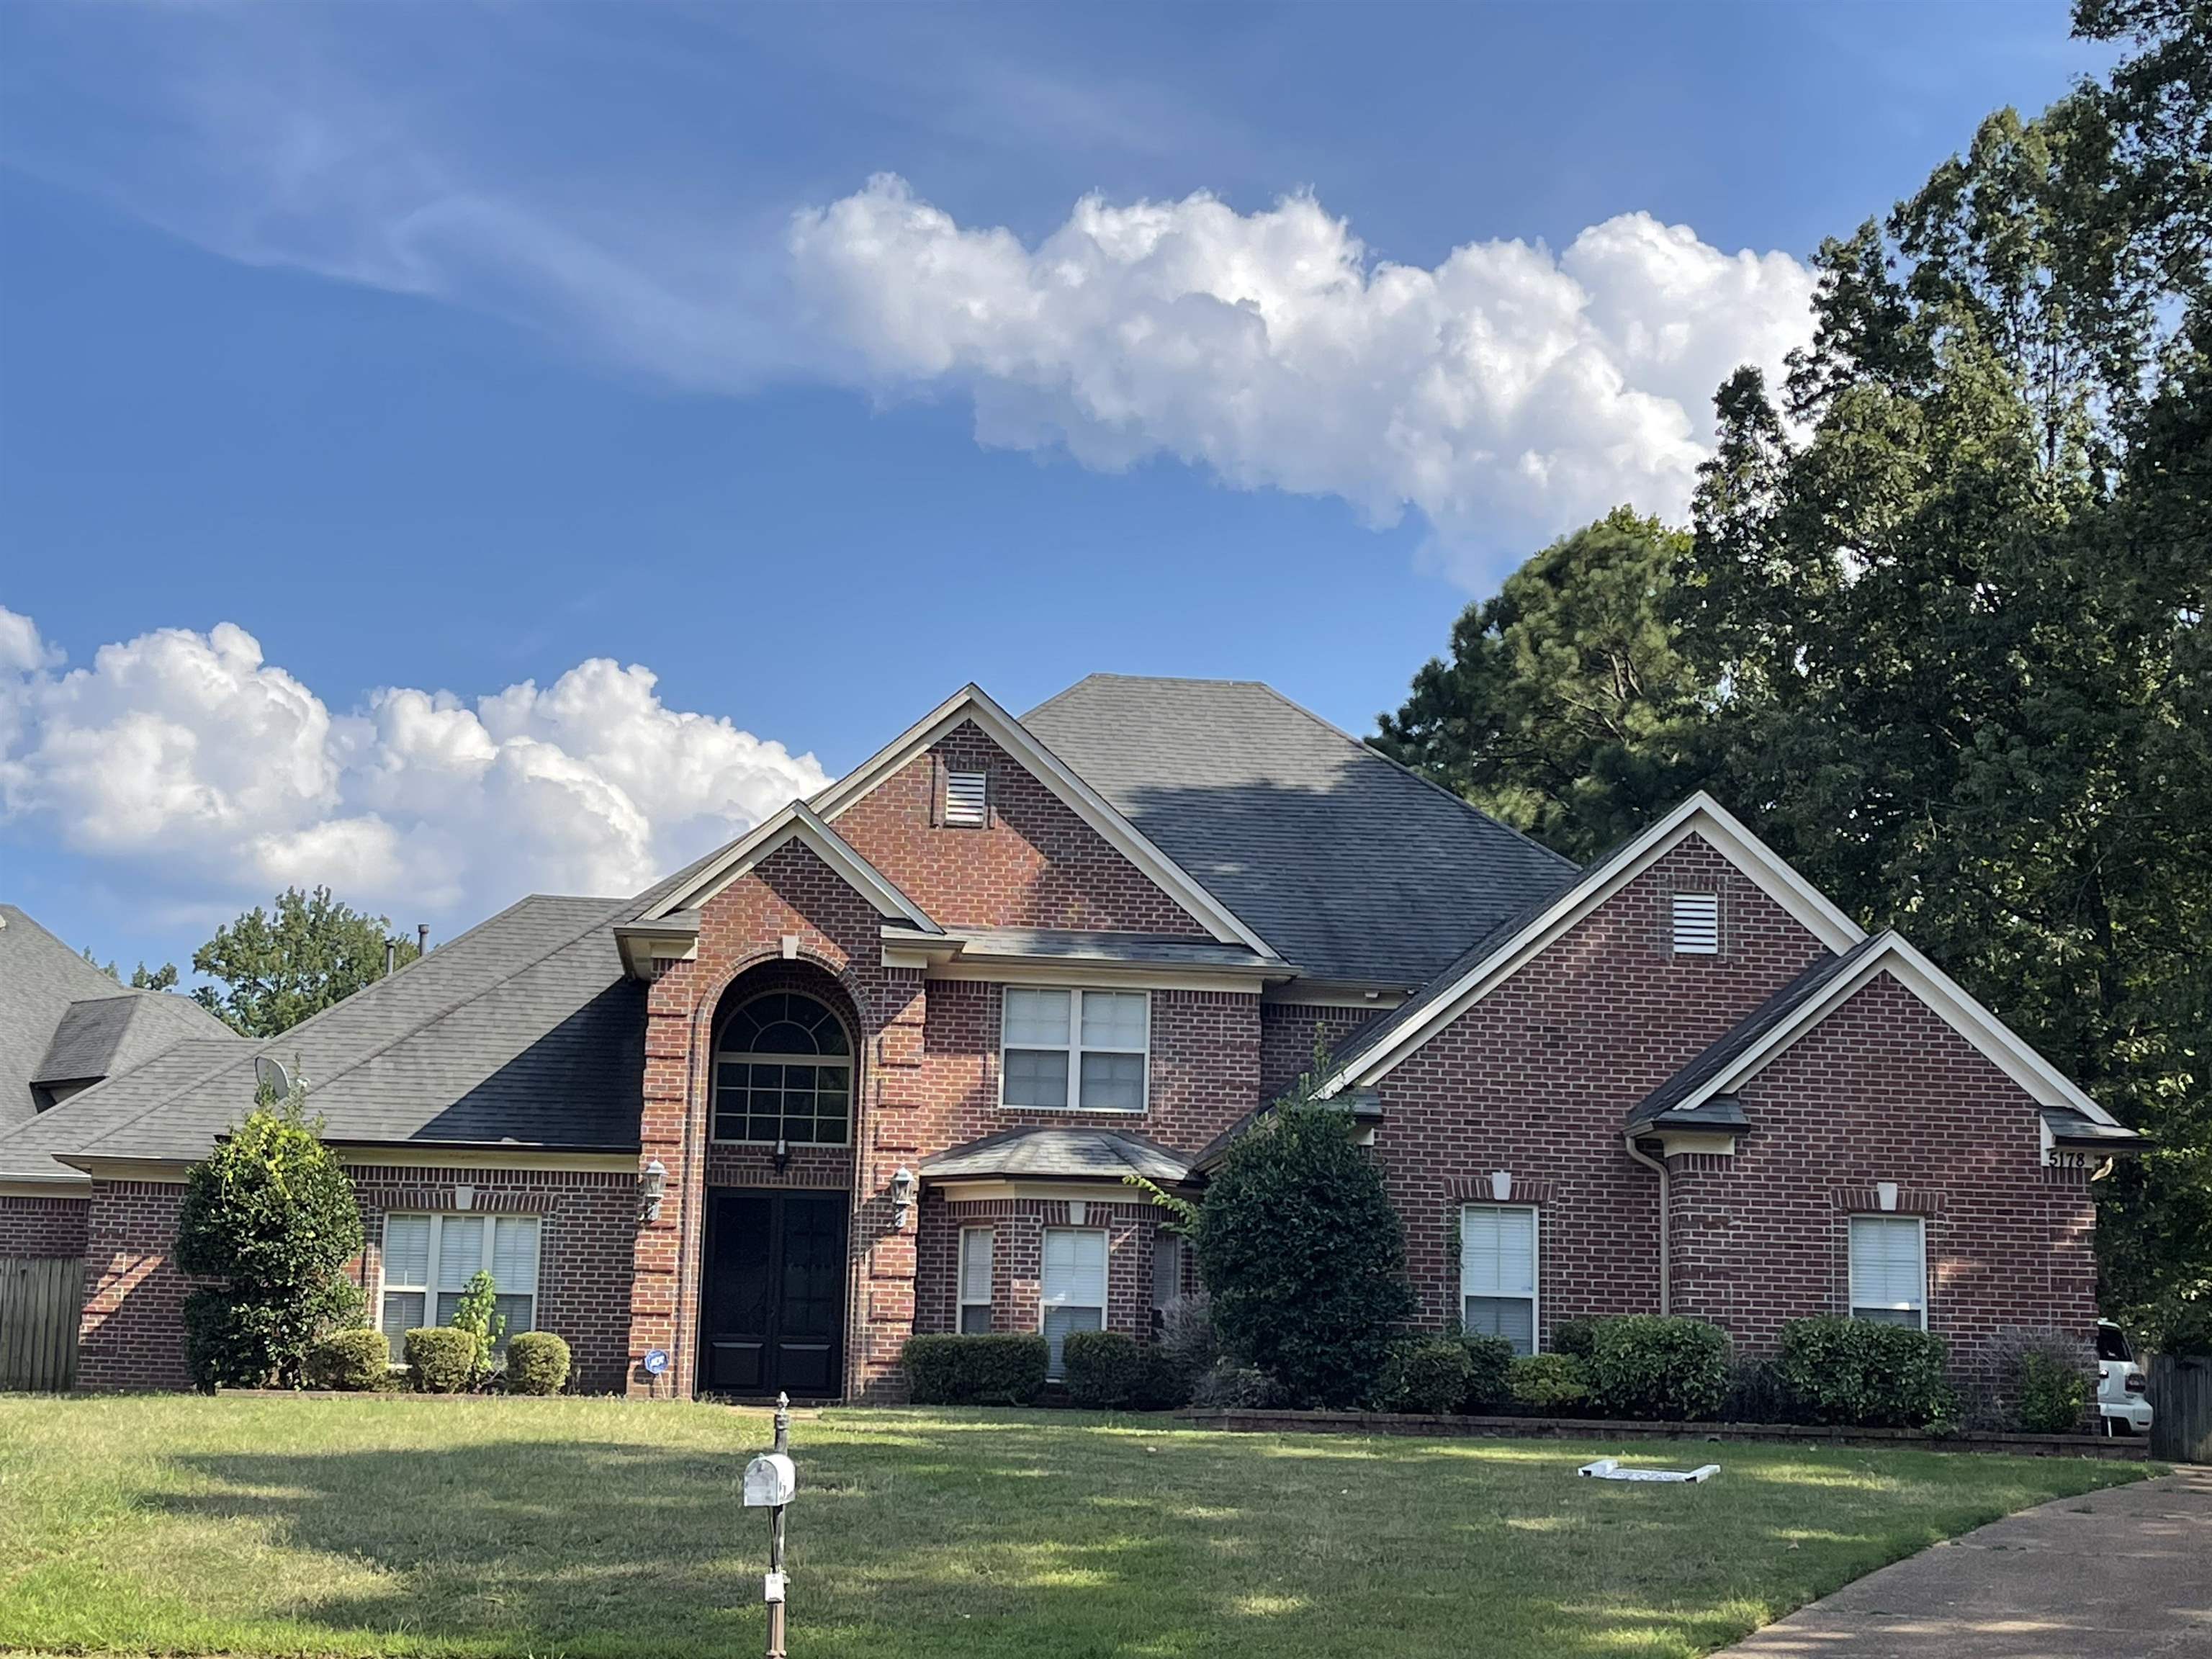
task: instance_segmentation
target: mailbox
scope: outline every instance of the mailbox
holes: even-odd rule
[[[796,1478],[793,1462],[788,1455],[776,1451],[756,1455],[747,1465],[743,1480],[743,1504],[749,1507],[774,1507],[790,1503],[795,1492]]]

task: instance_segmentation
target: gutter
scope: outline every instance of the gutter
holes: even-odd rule
[[[1656,1160],[1638,1148],[1633,1130],[1624,1133],[1624,1147],[1629,1157],[1635,1162],[1654,1171],[1659,1178],[1658,1226],[1660,1312],[1662,1316],[1671,1313],[1669,1200],[1669,1176],[1662,1158]]]

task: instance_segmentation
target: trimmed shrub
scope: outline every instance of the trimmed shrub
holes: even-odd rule
[[[418,1391],[447,1395],[467,1390],[477,1376],[480,1358],[478,1340],[473,1333],[451,1327],[411,1328],[404,1334],[404,1351],[412,1385]]]
[[[1200,1376],[1193,1390],[1191,1404],[1200,1410],[1267,1409],[1283,1403],[1282,1391],[1262,1370],[1223,1358]]]
[[[901,1352],[915,1404],[1019,1405],[1032,1402],[1043,1389],[1048,1361],[1048,1345],[1042,1334],[994,1334],[973,1335],[921,1335],[908,1339]]]
[[[559,1393],[568,1377],[571,1361],[570,1347],[564,1339],[550,1332],[531,1331],[516,1334],[507,1343],[505,1378],[507,1391],[519,1395],[549,1395]]]
[[[1921,1427],[1949,1419],[1955,1404],[1944,1376],[1945,1347],[1940,1337],[1907,1327],[1827,1316],[1788,1322],[1784,1327],[1778,1373],[1799,1409],[1814,1422],[1860,1426]]]
[[[320,1123],[307,1117],[305,1089],[297,1084],[281,1103],[267,1094],[207,1158],[187,1170],[173,1251],[178,1268],[202,1283],[187,1291],[183,1308],[188,1368],[198,1387],[298,1387],[310,1346],[325,1334],[358,1322],[364,1303],[361,1290],[346,1277],[343,1265],[362,1248],[363,1234],[351,1181],[319,1138]]]
[[[1587,1405],[1591,1392],[1583,1361],[1562,1352],[1516,1357],[1509,1369],[1509,1391],[1513,1401],[1519,1406],[1537,1414],[1580,1414]]]
[[[1383,1410],[1437,1415],[1458,1410],[1465,1401],[1472,1376],[1472,1365],[1465,1343],[1458,1337],[1436,1335],[1405,1337],[1393,1347],[1385,1366],[1377,1397]]]
[[[1496,1411],[1511,1401],[1510,1371],[1515,1358],[1511,1343],[1504,1338],[1475,1335],[1459,1338],[1469,1362],[1468,1384],[1458,1409],[1472,1414]]]
[[[1072,1332],[1065,1338],[1063,1353],[1064,1379],[1072,1405],[1091,1409],[1125,1408],[1130,1405],[1140,1377],[1142,1361],[1138,1341],[1124,1333],[1102,1330]]]
[[[1139,1345],[1139,1369],[1131,1402],[1132,1409],[1154,1411],[1178,1409],[1188,1404],[1195,1378],[1188,1375],[1155,1341]]]
[[[386,1387],[389,1377],[389,1341],[380,1331],[356,1327],[332,1332],[320,1338],[307,1352],[305,1363],[306,1381],[313,1388],[349,1391],[373,1391]]]
[[[1597,1326],[1602,1322],[1592,1318],[1583,1317],[1562,1320],[1555,1322],[1549,1351],[1585,1361],[1591,1358]]]
[[[1726,1421],[1755,1424],[1787,1424],[1797,1420],[1798,1408],[1773,1361],[1765,1359],[1739,1358],[1732,1368],[1728,1396],[1723,1411]]]
[[[1626,1418],[1666,1420],[1700,1420],[1716,1417],[1727,1399],[1730,1381],[1731,1344],[1725,1330],[1703,1321],[1682,1316],[1638,1316],[1605,1320],[1595,1328],[1588,1368],[1596,1406],[1601,1413]]]
[[[2065,1433],[2081,1430],[2094,1392],[2095,1363],[2085,1342],[2055,1331],[2012,1330],[2000,1333],[1993,1341],[1990,1354],[1997,1389],[1997,1419],[2001,1426],[2036,1433]]]
[[[1302,1097],[1279,1102],[1273,1112],[1237,1137],[1212,1175],[1196,1222],[1195,1251],[1224,1346],[1241,1361],[1262,1370],[1298,1403],[1345,1407],[1373,1397],[1398,1330],[1417,1307],[1406,1273],[1402,1229],[1375,1160],[1358,1145],[1350,1113]]]

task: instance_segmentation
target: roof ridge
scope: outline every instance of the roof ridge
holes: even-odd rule
[[[562,939],[559,944],[465,995],[444,1003],[435,1012],[321,1080],[326,1083],[348,1074],[406,1038],[446,1018],[458,1010],[534,967],[605,922],[609,916],[601,912],[584,927]],[[77,1150],[87,1153],[126,1128],[132,1127],[185,1092],[207,1083],[234,1067],[246,1055],[227,1058],[182,1081],[173,1091],[102,1131],[89,1145]],[[426,958],[420,957],[272,1037],[240,1039],[251,1046],[256,1059],[266,1045],[279,1043],[363,998],[375,994],[378,986],[388,986]],[[448,951],[531,904],[555,896],[529,894],[457,936],[441,949]]]

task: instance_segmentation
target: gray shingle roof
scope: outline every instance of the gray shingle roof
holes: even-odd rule
[[[1869,955],[1883,945],[1888,936],[1878,933],[1863,940],[1844,953],[1824,955],[1629,1110],[1626,1122],[1632,1127],[1652,1122],[1707,1084]]]
[[[1098,1129],[1039,1127],[1002,1131],[927,1158],[919,1167],[921,1177],[931,1180],[977,1177],[1079,1178],[1119,1181],[1132,1173],[1164,1184],[1188,1180],[1192,1166],[1183,1157],[1138,1136]]]
[[[1409,988],[1426,982],[1478,936],[1574,878],[1572,865],[1364,745],[1259,683],[1092,675],[1028,713],[1021,723],[1282,956],[1314,978]]]
[[[0,904],[0,1135],[33,1118],[44,1101],[33,1087],[113,1076],[188,1038],[218,1036],[227,1030],[219,1020],[182,995],[124,988],[13,904]]]
[[[0,1171],[28,1155],[41,1163],[54,1152],[138,1158],[197,1158],[253,1103],[255,1056],[269,1053],[306,1075],[311,1103],[332,1141],[447,1143],[576,1149],[635,1148],[641,1095],[644,986],[624,976],[611,927],[636,901],[540,896],[527,898],[411,964],[272,1040],[201,1046],[179,1066],[147,1066],[76,1096],[35,1124],[37,1138],[0,1137]]]

